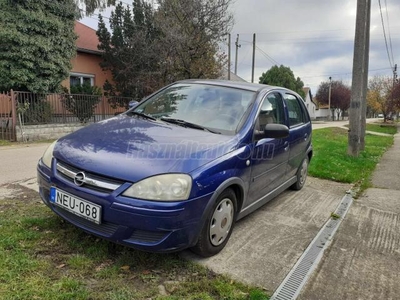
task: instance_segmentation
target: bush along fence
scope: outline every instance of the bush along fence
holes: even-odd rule
[[[25,129],[34,126],[39,130],[46,125],[57,124],[56,128],[61,128],[63,123],[69,128],[103,120],[114,116],[126,111],[129,101],[134,100],[133,98],[123,97],[110,97],[99,95],[77,94],[59,93],[61,94],[41,94],[17,91],[0,92],[0,139],[14,141],[21,139],[17,137],[22,135],[22,141],[25,140],[24,135]]]

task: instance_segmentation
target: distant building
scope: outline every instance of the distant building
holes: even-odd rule
[[[233,81],[246,82],[248,82],[247,81],[232,72],[230,72],[230,78],[229,80]],[[218,79],[224,80],[228,80],[228,69],[224,68],[222,74]]]
[[[313,120],[317,119],[317,112],[318,108],[316,103],[314,102],[310,87],[304,87],[303,90],[305,94],[304,100],[305,104],[306,107],[309,113],[311,119]]]
[[[317,99],[314,98],[315,103],[317,103],[316,108],[315,119],[318,120],[328,120],[330,115],[328,104],[320,104]]]

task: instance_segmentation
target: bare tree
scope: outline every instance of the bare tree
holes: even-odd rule
[[[231,28],[233,24],[233,16],[228,10],[231,0],[159,0],[159,5],[156,18],[157,26],[162,33],[159,52],[162,57],[162,66],[165,83],[180,79],[193,78],[216,78],[221,74],[224,62],[224,55],[219,52],[219,44],[224,38]]]

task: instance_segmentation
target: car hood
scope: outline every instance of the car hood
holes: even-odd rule
[[[202,165],[215,159],[237,148],[237,139],[233,136],[227,136],[165,123],[160,121],[145,120],[140,117],[131,117],[124,114],[86,127],[59,139],[53,152],[55,158],[80,169],[122,180],[134,182],[153,175],[165,173],[189,173]]]

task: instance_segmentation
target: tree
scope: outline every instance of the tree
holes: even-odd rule
[[[158,9],[156,15],[156,23],[161,33],[160,39],[159,50],[161,57],[161,70],[164,83],[167,83],[182,79],[197,78],[217,78],[221,75],[225,61],[225,55],[219,53],[219,44],[226,36],[233,24],[233,16],[227,11],[232,0],[160,0]]]
[[[83,4],[84,4],[84,13],[85,15],[89,15],[93,14],[96,9],[100,9],[101,10],[112,5],[115,5],[116,0],[75,0],[75,3],[78,8]]]
[[[344,117],[344,112],[348,110],[350,104],[351,94],[351,89],[341,81],[334,81],[330,82],[323,82],[320,84],[316,94],[316,99],[317,97],[319,103],[324,104],[329,104],[329,87],[331,84],[331,92],[330,107],[333,113],[335,110],[342,115],[342,120]]]
[[[92,118],[95,109],[100,100],[102,93],[100,88],[86,83],[87,84],[72,86],[70,88],[70,94],[68,93],[62,94],[61,102],[66,109],[77,117],[81,123],[85,123]],[[65,93],[69,90],[64,89]]]
[[[267,72],[263,73],[259,79],[259,83],[262,84],[285,87],[294,91],[301,95],[302,97],[306,96],[303,90],[304,84],[299,77],[295,78],[294,74],[290,68],[282,65],[280,67],[276,65],[270,68]]]
[[[381,76],[374,76],[369,82],[369,87],[368,91],[367,100],[374,103],[376,110],[384,115],[384,122],[386,122],[388,116],[394,111],[400,107],[400,98],[398,94],[398,85],[393,86],[393,79],[389,77]]]
[[[158,32],[154,25],[154,13],[151,6],[142,0],[134,0],[132,8],[124,7],[120,2],[111,14],[110,21],[111,33],[107,28],[101,16],[99,18],[99,25],[97,33],[100,43],[98,48],[103,51],[103,61],[101,64],[102,69],[110,70],[113,76],[114,82],[107,82],[103,87],[106,93],[112,96],[117,95],[139,99],[152,92],[159,86],[157,74],[153,76],[157,71],[157,67],[159,62],[159,56],[155,50]],[[127,106],[126,102],[118,103],[112,103],[113,106]]]
[[[104,51],[102,68],[112,71],[114,82],[107,82],[103,88],[108,94],[132,97],[140,99],[164,85],[180,79],[199,78],[218,78],[223,68],[223,55],[219,55],[218,43],[232,24],[232,16],[228,12],[228,6],[231,0],[160,0],[158,8],[154,9],[145,0],[134,0],[132,8],[118,4],[112,14],[110,20],[110,31],[106,26],[101,16],[97,33],[100,42],[99,49]],[[117,106],[124,106],[128,104],[122,101],[111,103]]]
[[[76,17],[76,8],[73,0],[16,0],[12,1],[0,0],[0,90],[7,90],[11,89],[34,92],[53,92],[59,89],[61,81],[68,77],[71,66],[70,63],[71,59],[76,53],[74,26],[74,21]]]

